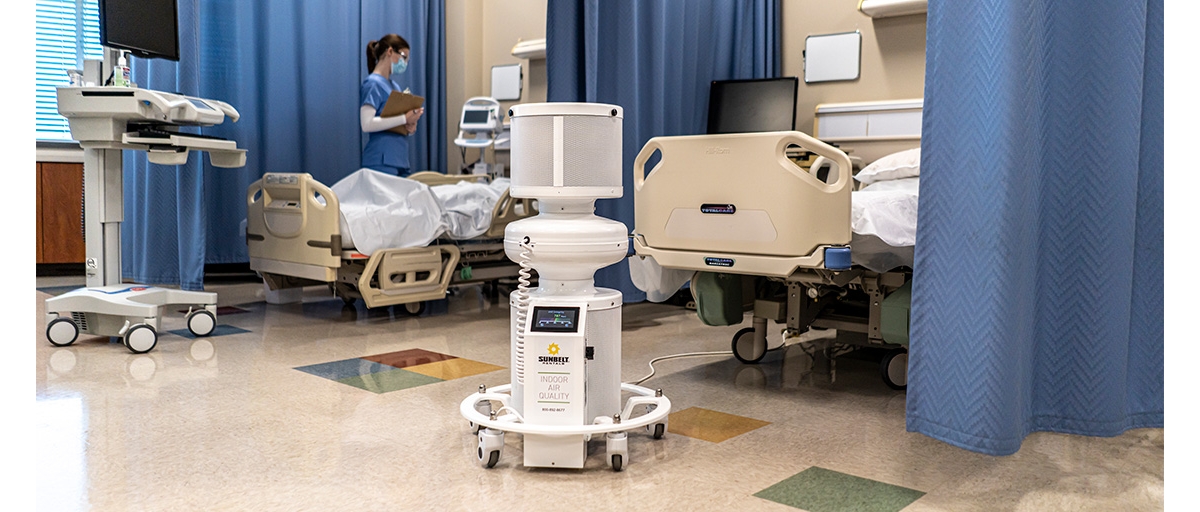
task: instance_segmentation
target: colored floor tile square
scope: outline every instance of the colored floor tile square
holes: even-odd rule
[[[505,367],[490,364],[461,358],[454,358],[430,363],[407,367],[406,370],[437,378],[443,380],[450,380],[505,369]]]
[[[247,333],[252,331],[229,325],[218,324],[208,336],[209,337],[223,336],[225,335]],[[168,331],[172,334],[186,338],[196,338],[189,329],[183,328],[185,329],[180,329]]]
[[[457,357],[421,349],[411,349],[401,351],[374,355],[361,358],[366,360],[375,362],[397,368],[403,368],[447,360],[454,359]]]
[[[717,443],[770,424],[769,422],[697,407],[693,407],[679,411],[670,413],[668,417],[668,431],[674,433],[712,442]]]
[[[817,467],[811,467],[755,494],[754,496],[812,512],[897,512],[923,496],[923,492]]]
[[[364,375],[337,379],[338,382],[356,387],[379,394],[394,391],[406,389],[432,383],[443,382],[440,379],[401,369],[392,369]]]
[[[314,375],[334,380],[338,380],[392,370],[392,367],[375,362],[362,359],[350,359],[300,367],[295,369]]]

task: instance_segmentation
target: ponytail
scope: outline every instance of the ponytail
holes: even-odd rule
[[[375,55],[375,51],[378,45],[378,41],[372,40],[367,44],[366,51],[367,72],[371,73],[378,61],[378,57]]]

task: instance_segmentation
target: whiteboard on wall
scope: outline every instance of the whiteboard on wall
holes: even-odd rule
[[[498,65],[492,67],[491,84],[491,97],[499,101],[505,101],[520,100],[522,87],[523,77],[521,63],[508,65]]]
[[[804,54],[804,70],[806,83],[833,81],[855,80],[859,77],[861,54],[861,32],[853,32],[819,35],[811,35],[806,38]]]

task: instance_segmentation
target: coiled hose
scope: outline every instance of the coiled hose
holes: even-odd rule
[[[528,315],[529,293],[531,274],[531,266],[530,261],[532,248],[529,237],[527,235],[520,244],[521,250],[518,263],[520,267],[518,281],[518,286],[515,292],[514,304],[518,309],[516,315],[515,336],[515,360],[517,383],[524,384],[524,332]]]

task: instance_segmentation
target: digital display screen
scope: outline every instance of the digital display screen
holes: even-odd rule
[[[489,110],[463,110],[462,124],[486,124],[489,119]]]
[[[212,107],[200,100],[193,98],[187,98],[193,105],[199,109],[204,110],[212,110]]]
[[[529,331],[538,332],[578,332],[579,307],[540,307],[534,306],[532,318],[533,322]]]
[[[160,58],[175,61],[179,60],[177,0],[100,0],[98,4],[99,12],[99,40],[102,45],[118,49],[128,50],[137,56],[147,58]]]
[[[708,116],[708,134],[779,131],[789,131],[794,129],[798,87],[798,78],[793,77],[765,79],[713,81],[710,85]]]

